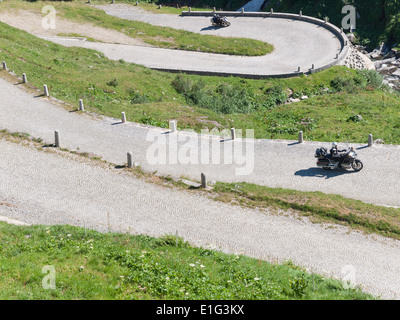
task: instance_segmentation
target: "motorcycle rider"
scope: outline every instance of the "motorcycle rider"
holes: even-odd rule
[[[221,24],[222,20],[220,16],[218,14],[214,14],[213,19],[214,22],[218,24]]]
[[[332,145],[332,147],[330,151],[330,154],[332,158],[337,158],[339,162],[339,163],[338,167],[340,168],[344,160],[344,158],[342,154],[340,153],[345,152],[347,151],[345,150],[338,150],[338,146],[336,142],[333,142]]]

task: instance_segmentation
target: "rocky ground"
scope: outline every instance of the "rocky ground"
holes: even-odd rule
[[[382,43],[381,46],[375,49],[371,52],[367,52],[365,48],[361,46],[355,46],[358,52],[364,55],[371,60],[373,64],[375,69],[384,77],[384,83],[393,89],[400,91],[400,50],[389,48],[386,44]],[[363,68],[356,64],[356,61],[352,61],[354,68],[362,69]]]

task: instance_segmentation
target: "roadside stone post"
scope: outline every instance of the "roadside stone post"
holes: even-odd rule
[[[368,138],[368,145],[370,148],[373,144],[373,136],[371,133]]]
[[[302,11],[300,11],[299,14],[300,18],[302,15]]]
[[[206,175],[203,173],[201,173],[201,186],[204,188],[208,187],[207,186],[207,182]]]
[[[128,168],[132,168],[133,166],[133,156],[131,152],[128,152],[127,155],[127,166]]]
[[[188,8],[190,14],[191,11],[191,7]]]
[[[304,142],[303,131],[300,131],[299,134],[298,141],[299,143],[303,143]]]
[[[244,13],[244,8],[241,8],[241,13]]]
[[[213,12],[215,13],[216,12],[216,8],[214,6],[213,8]]]
[[[7,65],[5,61],[2,62],[3,68],[3,70],[7,70]]]
[[[59,131],[57,130],[53,133],[55,133],[55,147],[59,148],[60,146],[60,140]]]
[[[236,139],[236,135],[235,128],[231,128],[231,139],[234,140]]]
[[[83,100],[81,99],[79,99],[79,109],[80,111],[84,111],[85,110],[84,107]]]
[[[48,97],[49,97],[49,91],[47,85],[44,85],[43,89],[44,93],[45,96]]]
[[[27,82],[27,77],[25,73],[23,73],[22,76],[22,81],[23,83],[27,83],[28,81]]]
[[[121,112],[121,119],[122,123],[126,123],[126,116],[125,112]]]
[[[177,127],[176,122],[175,120],[170,120],[169,125],[171,132],[176,132]]]
[[[274,9],[272,7],[270,13],[273,14],[274,13]]]

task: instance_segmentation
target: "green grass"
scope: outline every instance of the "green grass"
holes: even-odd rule
[[[86,38],[87,41],[93,42],[97,42],[99,41],[93,38],[89,37],[76,33],[59,33],[56,35],[60,37],[64,37],[81,38]]]
[[[370,295],[365,294],[357,289],[344,289],[342,282],[310,274],[288,262],[280,265],[242,256],[230,255],[208,249],[192,247],[179,238],[167,235],[160,238],[152,238],[144,235],[136,236],[112,233],[104,234],[97,232],[69,226],[34,226],[24,227],[10,225],[0,222],[0,299],[5,300],[124,300],[133,299],[196,300],[200,299],[245,300],[325,299],[334,300],[373,299]],[[45,266],[52,266],[55,271],[55,289],[42,287],[42,282],[49,285]]]
[[[262,41],[244,38],[222,37],[210,35],[206,35],[165,27],[161,27],[141,22],[122,19],[107,15],[104,11],[88,5],[87,6],[86,1],[81,1],[62,2],[54,1],[50,4],[55,7],[58,16],[73,21],[81,23],[91,23],[97,26],[118,31],[123,33],[133,38],[139,39],[151,45],[164,48],[234,55],[257,56],[268,54],[273,51],[273,46]],[[30,10],[39,14],[43,6],[48,5],[47,1],[25,2],[18,0],[8,0],[3,2],[8,5],[2,8],[3,10],[18,9]]]
[[[160,9],[158,4],[154,3],[150,3],[142,1],[139,1],[139,2],[138,6],[135,5],[135,1],[122,1],[122,3],[131,4],[129,5],[134,5],[135,7],[136,8],[144,10],[148,12],[160,14],[174,14],[179,15],[184,11],[188,11],[189,9],[188,5],[184,5],[177,8],[176,7],[171,5],[172,6],[163,5]],[[191,7],[191,11],[212,11],[211,7],[206,8],[196,7]],[[105,1],[100,1],[100,4],[109,4],[109,2]],[[160,1],[159,1],[161,5],[164,2]]]
[[[83,99],[87,110],[99,114],[120,118],[122,110],[126,113],[128,120],[163,127],[168,126],[168,120],[177,118],[179,129],[193,129],[197,131],[204,129],[253,129],[256,138],[264,138],[296,140],[299,129],[304,132],[305,139],[319,141],[334,141],[366,143],[369,133],[389,144],[400,144],[400,104],[399,95],[369,84],[364,76],[354,70],[338,66],[313,75],[286,79],[247,80],[233,77],[226,78],[171,74],[157,71],[122,61],[109,61],[101,53],[81,48],[67,48],[37,38],[0,22],[0,60],[6,61],[9,68],[21,77],[26,72],[31,85],[41,89],[44,84],[48,84],[51,95],[78,107],[78,99]],[[290,94],[295,98],[306,93],[311,99],[288,105],[281,104]],[[357,122],[350,121],[355,114],[363,116],[363,121]],[[8,77],[4,71],[0,71],[1,76]]]

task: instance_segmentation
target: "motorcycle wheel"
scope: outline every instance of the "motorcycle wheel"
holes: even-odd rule
[[[355,160],[352,164],[352,168],[357,172],[363,169],[363,163],[359,160]]]

